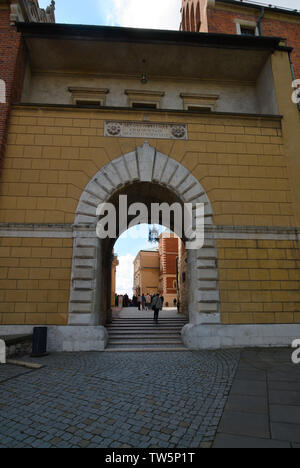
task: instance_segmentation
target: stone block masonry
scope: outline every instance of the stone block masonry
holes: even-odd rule
[[[26,238],[0,238],[0,325],[13,325],[17,324],[32,325],[66,325],[68,320],[68,311],[72,254],[72,239]]]
[[[61,326],[91,326],[91,304],[95,303],[95,247],[88,232],[76,237],[74,223],[88,224],[93,233],[97,200],[106,199],[110,193],[124,184],[129,176],[131,181],[164,177],[171,183],[175,168],[180,165],[179,178],[174,177],[175,187],[183,180],[180,190],[188,200],[200,194],[209,209],[207,215],[211,229],[219,228],[219,237],[208,239],[203,249],[190,258],[194,269],[193,298],[195,305],[191,321],[200,326],[211,323],[211,328],[235,325],[291,324],[299,323],[299,247],[297,240],[296,208],[293,196],[294,187],[290,180],[287,153],[280,117],[207,115],[186,115],[189,141],[151,140],[149,146],[141,139],[108,138],[104,136],[104,122],[115,118],[126,121],[143,119],[140,112],[54,108],[27,106],[15,106],[12,110],[7,148],[0,188],[0,221],[2,233],[0,248],[1,277],[0,282],[0,324],[24,326],[38,325]],[[154,113],[149,115],[150,121],[180,123],[183,117],[170,112],[166,115]],[[23,232],[26,227],[45,229],[43,234],[28,237]],[[60,238],[54,238],[50,231],[61,223],[68,234],[60,233]],[[16,231],[10,237],[5,233],[5,225]],[[190,182],[201,184],[201,188],[194,193]],[[260,234],[247,234],[251,227],[260,229]],[[230,238],[226,237],[224,226],[231,227]],[[288,233],[271,234],[280,228]],[[239,240],[238,235],[244,229],[245,238]],[[151,167],[146,159],[147,151],[152,162]],[[161,173],[156,175],[158,164],[162,166]],[[204,342],[210,347],[209,338]]]
[[[269,240],[218,240],[219,270],[222,322],[226,324],[242,324],[251,323],[261,324],[290,323],[299,323],[300,317],[300,258],[299,241]]]
[[[144,141],[139,139],[104,138],[104,122],[115,114],[108,111],[77,111],[25,108],[15,107],[12,113],[4,168],[1,182],[0,223],[60,223],[73,224],[78,201],[87,184],[100,168],[121,155],[135,150]],[[279,118],[243,118],[207,116],[189,116],[188,121],[189,141],[177,141],[155,140],[156,149],[183,165],[201,182],[213,206],[215,224],[228,225],[295,226],[290,186]],[[138,120],[142,116],[124,112],[120,114],[123,120]],[[165,116],[155,115],[154,119],[164,121]],[[175,123],[182,117],[169,116]],[[73,135],[75,129],[80,135]]]

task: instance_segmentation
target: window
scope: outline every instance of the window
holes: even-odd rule
[[[186,273],[184,273],[186,272],[182,273],[182,282],[185,283],[186,279]]]
[[[204,106],[199,106],[193,105],[195,106],[188,106],[187,110],[193,111],[204,112],[210,112],[212,111],[212,107]]]
[[[140,109],[157,109],[157,104],[153,103],[152,105],[152,103],[134,102],[133,101],[132,106],[133,108]]]
[[[69,87],[68,90],[72,95],[72,102],[74,105],[89,106],[105,106],[106,102],[106,96],[109,92],[109,90],[105,88],[99,88],[77,87]]]
[[[183,101],[183,105],[185,110],[208,112],[215,111],[219,97],[219,95],[209,94],[184,93],[183,93],[181,93],[180,96]]]
[[[255,36],[259,36],[259,32],[256,21],[248,21],[240,19],[235,19],[234,21],[236,24],[237,34],[240,35],[250,36],[254,37]]]
[[[255,36],[256,34],[255,28],[243,27],[241,27],[241,35],[251,36]]]
[[[128,97],[128,106],[137,109],[159,109],[161,106],[161,102],[162,98],[166,93],[158,91],[136,90],[125,90],[125,93]]]
[[[76,99],[76,105],[81,106],[99,106],[97,107],[103,106],[103,102],[101,101],[88,100],[84,100]]]

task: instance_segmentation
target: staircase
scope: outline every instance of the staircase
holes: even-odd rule
[[[154,351],[187,351],[181,339],[181,330],[186,325],[187,321],[185,317],[180,315],[167,317],[164,316],[160,318],[157,324],[153,321],[152,313],[149,313],[149,317],[116,317],[111,324],[106,327],[109,334],[109,343],[106,352]]]

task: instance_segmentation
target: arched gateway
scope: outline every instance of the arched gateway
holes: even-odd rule
[[[96,227],[98,220],[96,212],[99,204],[106,202],[115,203],[120,193],[128,195],[130,202],[143,202],[148,205],[153,202],[205,203],[205,226],[212,226],[213,221],[211,204],[200,182],[180,163],[157,151],[146,142],[135,151],[122,156],[102,168],[89,183],[82,194],[76,212],[74,231],[74,240],[69,315],[69,325],[86,328],[87,335],[89,326],[102,341],[105,348],[107,341],[107,334],[104,328],[108,318],[110,290],[110,260],[114,241],[98,239],[96,232]],[[186,344],[192,346],[188,338],[190,327],[204,323],[220,323],[219,298],[216,242],[211,234],[205,238],[205,245],[201,250],[188,250],[189,312],[189,323],[183,333]],[[123,232],[117,232],[118,237]]]

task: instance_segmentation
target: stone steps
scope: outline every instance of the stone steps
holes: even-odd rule
[[[145,351],[155,351],[159,352],[166,351],[187,351],[181,339],[181,331],[187,322],[184,318],[180,317],[160,318],[157,324],[153,321],[153,318],[123,318],[115,318],[113,322],[107,328],[109,335],[109,343],[106,352],[122,352]]]

